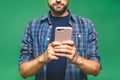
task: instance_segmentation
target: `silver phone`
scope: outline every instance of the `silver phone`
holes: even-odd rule
[[[60,42],[64,41],[71,40],[72,34],[72,27],[56,27],[55,32],[55,41],[59,41]]]

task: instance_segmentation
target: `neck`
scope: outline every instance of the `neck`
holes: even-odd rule
[[[50,11],[52,16],[57,17],[63,17],[68,15],[69,13],[67,9],[64,13],[56,13],[51,10],[52,11]]]

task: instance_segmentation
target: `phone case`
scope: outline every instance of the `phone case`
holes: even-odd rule
[[[56,27],[55,32],[55,41],[60,41],[58,42],[69,40],[71,40],[72,34],[72,27]]]

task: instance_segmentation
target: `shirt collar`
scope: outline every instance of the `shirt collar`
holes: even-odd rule
[[[43,20],[43,22],[47,20],[48,20],[48,23],[51,24],[50,17],[50,12],[47,13],[47,14],[41,17],[41,23]],[[75,18],[73,14],[68,10],[69,12],[69,21],[72,22],[70,21],[75,22]]]

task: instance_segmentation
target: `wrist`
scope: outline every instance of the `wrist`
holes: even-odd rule
[[[77,56],[78,55],[74,55],[72,59],[70,61],[71,63],[76,64]]]
[[[39,57],[39,63],[46,64],[47,62],[46,53],[44,53],[40,56]]]
[[[80,56],[76,55],[70,60],[71,62],[72,63],[78,65],[82,63],[82,60]]]

